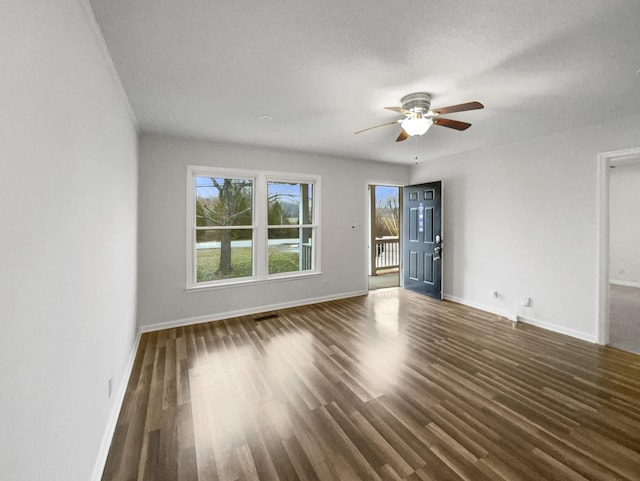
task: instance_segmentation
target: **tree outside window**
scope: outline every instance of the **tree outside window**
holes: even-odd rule
[[[252,251],[253,234],[252,205],[252,189],[253,183],[251,179],[224,178],[197,176],[195,180],[196,196],[196,246],[197,282],[240,277],[251,277],[253,272]]]

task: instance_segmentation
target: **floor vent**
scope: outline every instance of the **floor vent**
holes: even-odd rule
[[[270,319],[279,317],[277,313],[267,313],[269,314],[265,314],[254,316],[253,319],[254,321],[258,322]]]

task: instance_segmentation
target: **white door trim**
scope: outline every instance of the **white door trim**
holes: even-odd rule
[[[599,153],[597,159],[597,224],[598,234],[597,257],[597,317],[596,321],[597,335],[597,342],[604,345],[609,343],[609,184],[610,166],[612,162],[640,157],[640,147],[635,148]]]

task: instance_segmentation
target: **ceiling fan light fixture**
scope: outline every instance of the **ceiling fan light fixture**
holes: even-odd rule
[[[414,118],[408,118],[402,121],[401,125],[403,129],[408,135],[413,136],[417,136],[425,134],[433,124],[433,122],[431,119],[423,117],[416,117]]]
[[[431,109],[431,94],[424,92],[416,92],[405,96],[401,99],[402,107],[384,107],[385,109],[405,115],[405,119],[400,119],[371,127],[355,132],[357,134],[381,127],[401,124],[402,130],[395,142],[405,141],[410,136],[420,136],[425,134],[434,123],[438,126],[461,131],[468,129],[472,125],[469,123],[442,117],[441,114],[446,114],[481,109],[485,108],[483,104],[477,101],[468,102],[435,109]]]

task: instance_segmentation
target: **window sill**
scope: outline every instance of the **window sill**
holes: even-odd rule
[[[218,284],[194,285],[185,287],[185,292],[190,293],[209,290],[213,290],[257,285],[268,284],[276,282],[290,281],[298,279],[304,279],[319,276],[323,273],[320,271],[311,271],[306,273],[286,274],[277,275],[264,279],[256,279],[246,280],[230,281]]]

